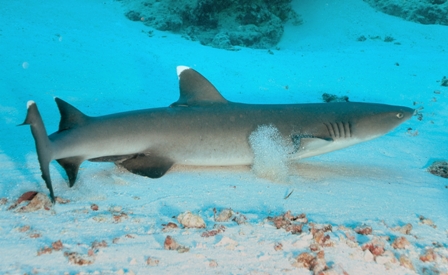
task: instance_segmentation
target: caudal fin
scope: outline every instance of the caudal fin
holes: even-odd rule
[[[30,125],[32,134],[34,138],[39,162],[42,175],[48,189],[49,189],[51,201],[54,203],[55,201],[51,180],[49,168],[49,164],[52,159],[52,146],[51,142],[48,137],[40,114],[38,110],[37,106],[34,101],[28,101],[27,106],[27,115],[25,121],[18,126],[25,125]]]

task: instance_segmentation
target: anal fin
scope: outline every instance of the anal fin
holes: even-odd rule
[[[70,157],[68,158],[58,159],[57,161],[64,169],[65,170],[69,180],[69,187],[73,187],[75,183],[80,165],[83,161],[84,159],[80,157]]]
[[[160,178],[173,166],[174,162],[168,158],[155,155],[138,154],[122,162],[116,164],[123,167],[132,173],[139,175],[148,177],[153,178]]]

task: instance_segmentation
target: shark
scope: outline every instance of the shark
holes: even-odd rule
[[[248,104],[229,101],[202,75],[190,67],[177,66],[180,94],[179,99],[167,107],[154,108],[117,113],[94,117],[85,114],[73,106],[59,98],[55,98],[61,117],[58,130],[48,136],[36,103],[30,100],[27,104],[27,115],[22,125],[30,125],[35,144],[42,177],[50,193],[51,202],[55,203],[55,198],[50,173],[50,163],[55,159],[67,173],[69,188],[75,184],[80,166],[86,160],[96,162],[112,162],[135,174],[152,178],[159,178],[166,174],[173,165],[214,166],[251,165],[255,157],[248,140],[252,132],[262,125],[269,125],[277,128],[281,136],[293,148],[288,157],[292,160],[307,158],[341,149],[382,136],[389,132],[412,117],[414,110],[407,107],[373,103],[349,102],[292,104]]]

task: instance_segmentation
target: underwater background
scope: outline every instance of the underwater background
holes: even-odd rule
[[[448,274],[448,184],[446,164],[448,153],[448,1],[350,0],[344,1],[268,0],[197,0],[193,1],[149,0],[143,1],[81,0],[74,2],[22,0],[2,2],[0,9],[0,234],[0,274],[171,274],[175,273],[252,274]],[[370,102],[405,106],[417,109],[414,117],[383,137],[345,149],[290,164],[288,181],[276,181],[258,177],[247,167],[197,168],[177,167],[161,179],[153,180],[126,172],[109,163],[82,163],[76,186],[68,188],[64,171],[54,161],[50,167],[58,203],[53,206],[38,205],[33,208],[18,199],[29,191],[48,194],[41,176],[33,139],[28,127],[16,127],[25,119],[27,102],[32,99],[38,106],[48,133],[57,132],[60,116],[53,97],[62,98],[88,115],[95,116],[133,110],[168,106],[180,97],[175,68],[180,65],[192,67],[206,77],[230,101],[256,104],[322,103],[324,94],[355,102]],[[177,218],[188,211],[204,221],[205,228],[191,228]],[[167,248],[172,239],[179,244],[174,251]],[[433,175],[428,168],[435,162],[439,162]]]

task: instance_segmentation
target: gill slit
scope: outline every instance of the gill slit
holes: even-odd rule
[[[352,135],[351,124],[348,122],[330,122],[328,123],[324,123],[327,129],[329,136],[333,139],[345,138],[349,138],[353,136]]]

